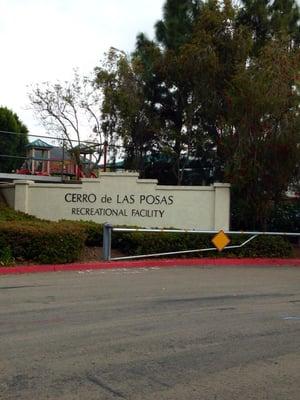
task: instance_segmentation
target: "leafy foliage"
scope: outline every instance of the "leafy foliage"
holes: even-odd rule
[[[143,34],[138,34],[135,52],[130,56],[113,55],[108,69],[103,65],[97,72],[97,83],[104,88],[105,118],[117,135],[124,140],[127,160],[126,168],[138,169],[142,177],[157,178],[162,184],[208,184],[214,181],[229,181],[232,185],[235,225],[239,228],[258,228],[265,229],[274,206],[280,201],[289,185],[299,177],[300,142],[299,97],[300,38],[299,7],[295,1],[245,0],[235,6],[232,1],[166,0],[163,11],[163,19],[155,24],[156,37],[153,41]]]
[[[75,221],[61,220],[63,221],[59,221],[66,227],[67,227],[72,231],[73,227],[78,228],[84,232],[85,238],[85,245],[88,246],[93,247],[91,246],[100,247],[102,246],[103,236],[103,224],[99,224],[92,221]]]
[[[20,212],[16,212],[5,207],[0,207],[0,266],[12,265],[16,261],[26,261],[44,263],[65,263],[78,260],[80,256],[84,246],[102,246],[103,234],[103,225],[88,221],[73,221],[63,220],[58,223],[43,221]],[[135,255],[206,248],[212,248],[211,236],[206,234],[187,234],[169,233],[113,232],[112,239],[112,247],[121,251],[128,255]],[[292,249],[291,244],[281,237],[264,236],[257,238],[244,247],[237,250],[226,250],[220,253],[215,251],[200,253],[188,253],[182,257],[220,257],[290,257]],[[287,203],[277,208],[277,213],[272,221],[274,229],[285,230],[286,226],[293,222],[295,231],[299,231],[299,203]],[[247,237],[239,235],[231,235],[231,245],[241,244]]]
[[[17,156],[23,157],[26,153],[26,149],[25,147],[28,142],[27,135],[28,131],[26,126],[22,123],[18,116],[12,111],[5,107],[0,107],[0,151],[1,155],[6,155],[16,157],[14,158],[0,157],[0,172],[10,172],[15,169],[22,165],[22,159],[18,159]],[[6,132],[16,133],[17,134],[4,133]]]
[[[62,224],[55,223],[29,222],[22,221],[15,222],[11,221],[0,225],[0,240],[6,248],[10,249],[13,258],[17,260],[25,260],[37,262],[45,264],[48,263],[67,263],[78,260],[83,249],[85,237],[84,232],[77,228],[73,227],[72,231]]]
[[[299,97],[298,91],[291,86],[291,82],[295,82],[295,76],[300,60],[299,52],[291,52],[285,42],[274,41],[262,49],[258,57],[254,58],[248,68],[240,70],[232,81],[232,86],[228,93],[230,101],[228,120],[229,124],[224,125],[220,148],[223,152],[225,167],[225,178],[233,184],[233,202],[236,208],[240,207],[236,222],[239,227],[246,228],[250,226],[266,229],[267,222],[274,205],[279,202],[288,185],[298,173],[300,152],[298,144],[300,140],[300,119],[298,111]]]
[[[14,263],[14,257],[13,259],[11,248],[6,244],[4,240],[0,238],[0,267],[13,265],[12,264]]]
[[[5,206],[0,204],[0,261],[5,265],[14,263],[14,260],[19,261],[26,261],[44,263],[66,263],[78,260],[85,244],[86,236],[85,229],[79,225],[73,224],[57,223],[39,219],[24,213],[15,211]]]
[[[5,221],[26,221],[37,222],[42,221],[37,218],[28,214],[26,214],[22,212],[13,210],[13,209],[0,203],[0,223],[2,223]]]
[[[113,234],[113,246],[130,255],[151,254],[166,252],[182,251],[195,249],[212,248],[211,240],[213,238],[209,235],[191,233],[193,234],[163,233],[141,233],[143,232],[119,233],[117,232]],[[280,237],[263,236],[253,239],[247,246],[234,250],[225,250],[220,253],[215,251],[194,253],[189,253],[182,256],[185,257],[241,257],[289,257],[292,253],[292,247],[289,242]],[[232,235],[231,240],[231,245],[237,245],[242,243],[248,238],[241,235]],[[180,255],[175,256],[180,258]]]
[[[273,231],[286,232],[293,232],[300,233],[300,200],[298,199],[296,200],[289,200],[283,201],[278,204],[277,203],[275,208],[271,214],[269,224]]]

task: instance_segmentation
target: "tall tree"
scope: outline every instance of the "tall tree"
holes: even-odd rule
[[[300,42],[300,28],[299,24],[300,14],[299,7],[296,0],[242,0],[242,5],[239,9],[239,14],[237,20],[237,24],[241,24],[248,27],[251,31],[253,35],[254,43],[253,51],[257,54],[262,47],[268,43],[273,38],[288,38],[291,46],[299,46]]]
[[[184,173],[191,145],[192,131],[196,127],[193,121],[193,114],[191,110],[195,104],[193,96],[183,77],[183,69],[181,49],[190,39],[193,32],[195,21],[203,3],[199,1],[185,0],[187,1],[168,0],[164,5],[163,19],[156,24],[156,42],[148,40],[143,34],[138,36],[134,57],[142,66],[144,86],[144,92],[148,102],[160,121],[160,140],[157,147],[161,159],[165,159],[164,173],[159,180],[163,183],[181,184],[184,179]]]
[[[200,9],[203,5],[203,0],[167,0],[163,8],[163,19],[158,21],[155,26],[156,38],[157,42],[161,44],[166,49],[173,50],[177,50],[188,41],[193,31],[195,20],[197,19]]]
[[[11,172],[22,165],[22,158],[18,159],[17,157],[24,157],[26,153],[26,145],[28,141],[27,135],[28,131],[27,127],[26,127],[15,113],[6,107],[0,107],[0,172]],[[5,156],[10,156],[10,158]]]
[[[245,8],[234,9],[230,0],[223,2],[210,0],[199,5],[191,30],[178,31],[179,40],[175,39],[177,34],[166,28],[177,24],[159,21],[160,30],[159,43],[162,50],[160,69],[157,74],[161,79],[156,91],[158,107],[162,121],[162,136],[175,154],[173,165],[177,167],[177,183],[181,182],[184,165],[181,161],[182,154],[198,155],[202,169],[208,164],[214,179],[224,178],[233,184],[233,202],[241,211],[236,224],[250,227],[265,227],[271,208],[280,198],[295,175],[299,158],[299,131],[297,74],[300,66],[298,48],[299,16],[296,2],[247,1]],[[165,7],[175,15],[173,6],[179,6],[178,2],[169,0]],[[166,32],[172,32],[175,38],[171,41]],[[148,80],[151,87],[154,81]],[[290,12],[288,17],[283,12]],[[165,12],[164,17],[171,15]],[[250,17],[242,19],[242,15]]]
[[[249,36],[242,27],[234,30],[236,11],[229,0],[222,4],[218,1],[198,2],[192,1],[180,2],[173,0],[167,0],[164,10],[164,18],[156,24],[156,34],[157,42],[152,42],[143,35],[139,35],[134,56],[144,67],[144,90],[147,101],[152,105],[160,120],[160,152],[166,155],[169,160],[169,168],[173,174],[167,174],[168,183],[179,184],[190,181],[184,176],[192,158],[193,169],[198,171],[193,178],[192,182],[196,183],[209,182],[221,174],[216,149],[218,137],[218,118],[223,117],[226,110],[226,104],[224,100],[225,89],[228,85],[236,68],[236,64],[247,58],[247,50],[249,46]],[[156,47],[160,50],[154,59],[152,49]],[[182,20],[181,30],[178,28]]]
[[[148,147],[144,146],[150,136],[144,135],[145,127],[141,125],[139,130],[127,129],[127,135],[133,148],[142,144],[156,162],[151,166],[153,175],[162,183],[172,184],[209,182],[226,178],[233,186],[233,205],[241,210],[237,220],[238,227],[265,227],[270,210],[296,175],[299,164],[299,119],[298,115],[299,93],[298,85],[299,57],[298,35],[299,31],[299,11],[295,1],[245,0],[235,7],[231,0],[184,1],[167,0],[164,7],[163,18],[156,25],[156,39],[151,41],[143,33],[138,36],[135,51],[127,61],[134,73],[130,75],[137,87],[123,85],[119,71],[113,86],[121,96],[116,99],[110,96],[116,121],[135,120],[142,109],[148,125],[154,129]],[[139,107],[132,106],[129,113],[124,104],[135,105],[138,98]],[[194,176],[185,173],[192,165]],[[145,169],[145,176],[151,176],[151,170]],[[129,86],[134,97],[128,93]]]
[[[297,82],[300,63],[300,54],[299,50],[290,51],[288,43],[278,40],[271,42],[264,46],[257,57],[253,58],[247,68],[243,67],[235,74],[228,96],[230,100],[230,111],[222,133],[222,143],[226,167],[225,176],[233,186],[237,226],[245,228],[266,228],[268,219],[273,207],[279,202],[284,192],[297,174],[300,156],[300,119],[299,110],[300,94]]]
[[[141,79],[140,66],[134,59],[132,60],[123,53],[116,49],[111,48],[101,66],[95,69],[96,75],[96,85],[102,90],[104,97],[102,104],[102,128],[108,138],[110,137],[115,145],[120,137],[122,139],[122,143],[125,149],[125,160],[126,168],[134,170],[139,170],[142,177],[144,173],[145,158],[150,150],[155,146],[155,120],[154,115],[150,115],[150,108],[145,100],[143,84]]]

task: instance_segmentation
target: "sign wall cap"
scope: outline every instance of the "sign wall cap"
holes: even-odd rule
[[[19,185],[28,185],[35,184],[35,181],[31,180],[13,180],[13,182],[16,186],[16,184]]]
[[[228,183],[224,183],[216,182],[213,184],[213,187],[217,187],[218,189],[218,187],[223,188],[229,188],[232,186]]]

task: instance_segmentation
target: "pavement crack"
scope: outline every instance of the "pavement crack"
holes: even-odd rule
[[[117,397],[126,400],[126,397],[120,392],[116,390],[115,390],[95,376],[87,375],[87,380],[95,384],[105,390]]]
[[[19,285],[17,286],[2,286],[1,285],[0,290],[12,290],[17,289],[32,288],[36,288],[44,286],[50,286],[48,285]]]

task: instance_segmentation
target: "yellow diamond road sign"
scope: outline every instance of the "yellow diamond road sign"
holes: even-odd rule
[[[229,237],[225,234],[223,230],[221,230],[216,234],[212,240],[212,242],[216,248],[220,251],[222,251],[230,242],[230,241]]]

